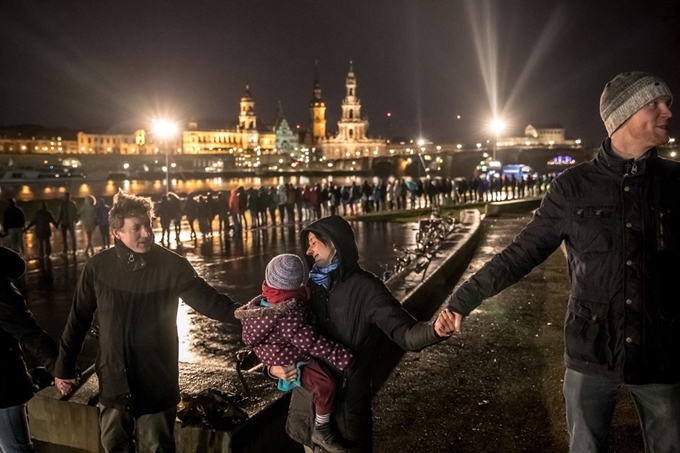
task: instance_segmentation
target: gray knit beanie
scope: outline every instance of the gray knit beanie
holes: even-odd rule
[[[268,264],[265,271],[265,283],[270,287],[276,289],[289,290],[296,289],[302,286],[304,277],[304,268],[301,258],[293,254],[282,254],[273,258]]]
[[[669,96],[673,100],[672,93],[666,84],[659,78],[651,74],[640,72],[626,72],[618,75],[606,85],[600,99],[600,115],[610,136],[629,118],[648,103],[661,96]]]

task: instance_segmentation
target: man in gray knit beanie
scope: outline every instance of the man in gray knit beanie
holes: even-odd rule
[[[646,452],[680,452],[680,305],[678,301],[678,276],[680,272],[680,163],[660,157],[668,151],[656,149],[669,141],[672,93],[660,77],[640,72],[626,72],[617,76],[606,85],[600,99],[600,113],[609,135],[603,142],[595,159],[579,164],[555,178],[531,220],[513,242],[455,290],[446,303],[454,317],[453,331],[461,330],[461,321],[483,302],[521,279],[564,244],[568,257],[570,288],[564,325],[565,363],[563,386],[571,453],[604,453],[608,451],[612,418],[619,394],[626,392],[633,398],[641,424]]]
[[[673,97],[667,85],[660,79],[654,75],[642,72],[626,72],[618,75],[606,85],[600,99],[600,114],[610,137],[620,126],[643,107],[658,98],[667,98],[668,107],[672,103]]]

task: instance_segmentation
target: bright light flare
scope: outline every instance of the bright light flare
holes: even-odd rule
[[[524,65],[519,74],[513,80],[507,79],[508,69],[503,63],[512,60],[506,56],[514,54],[510,45],[501,46],[501,43],[511,43],[516,41],[517,36],[507,33],[500,35],[498,30],[503,31],[502,23],[515,23],[514,17],[508,17],[501,7],[506,2],[493,2],[489,0],[465,0],[473,42],[483,83],[486,90],[492,117],[502,116],[511,110],[515,99],[525,92],[532,78],[551,52],[552,46],[567,23],[566,6],[555,6],[551,14],[541,26],[539,36],[534,40],[535,44],[527,49],[522,49]]]
[[[495,119],[491,121],[490,126],[491,130],[496,134],[498,134],[502,133],[505,129],[506,125],[504,121],[500,119]]]
[[[154,120],[154,132],[162,137],[168,137],[174,135],[177,131],[177,125],[167,120]]]

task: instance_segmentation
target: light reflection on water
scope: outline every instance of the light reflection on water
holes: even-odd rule
[[[13,197],[20,201],[45,200],[60,198],[63,193],[69,190],[74,198],[83,198],[89,195],[111,197],[120,189],[147,196],[163,194],[167,185],[164,178],[159,180],[89,181],[66,181],[58,183],[50,182],[39,182],[23,184],[1,184],[0,193],[3,197]],[[170,179],[170,190],[182,194],[205,190],[216,191],[223,191],[235,189],[241,186],[245,188],[267,186],[277,186],[282,183],[291,183],[297,186],[330,182],[340,185],[350,184],[354,182],[361,184],[365,178],[354,176],[309,177],[300,175],[293,176],[267,177],[229,178],[215,177],[217,178],[183,180],[185,179]],[[378,178],[369,178],[369,182],[377,182]]]
[[[179,342],[179,361],[184,362],[193,363],[197,361],[197,357],[192,351],[191,343],[192,337],[190,334],[191,330],[193,314],[190,314],[188,305],[181,301],[178,308],[177,321],[177,331]]]
[[[239,303],[245,303],[259,294],[265,268],[270,259],[280,253],[301,253],[298,239],[300,226],[289,228],[255,231],[245,237],[239,246],[235,242],[227,249],[215,250],[215,255],[211,256],[189,254],[188,257],[199,275],[220,291],[227,294]],[[243,347],[240,341],[240,331],[229,325],[224,325],[196,313],[191,307],[181,302],[178,309],[177,328],[179,343],[179,358],[181,362],[197,363],[217,361],[232,362],[235,351]],[[393,251],[392,244],[413,245],[415,236],[413,229],[416,224],[351,222],[356,235],[357,244],[360,251],[360,264],[366,269],[380,276],[383,270],[383,263],[394,263],[398,253]]]
[[[270,259],[280,253],[302,253],[300,245],[300,230],[305,224],[299,223],[246,231],[235,237],[218,237],[212,240],[199,239],[195,242],[189,239],[189,231],[186,222],[181,232],[182,246],[180,251],[173,242],[173,250],[187,258],[200,276],[219,291],[225,293],[240,303],[245,303],[260,293],[265,268]],[[55,339],[61,336],[71,307],[73,292],[85,261],[82,251],[85,247],[85,235],[77,225],[78,259],[53,255],[48,269],[43,269],[37,259],[37,245],[32,229],[26,234],[27,258],[29,263],[27,303],[38,321]],[[209,319],[197,313],[183,302],[178,306],[177,327],[180,361],[194,363],[218,361],[222,363],[233,363],[235,352],[242,347],[240,340],[240,328]],[[368,223],[352,221],[360,254],[360,264],[366,269],[379,275],[383,272],[383,263],[394,263],[398,253],[393,251],[392,244],[411,246],[415,238],[414,223]],[[53,250],[58,253],[63,247],[60,234],[53,234]],[[85,350],[84,360],[90,360],[86,367],[94,361],[97,349]],[[100,235],[94,234],[94,247],[98,251],[102,245]],[[154,228],[156,239],[160,239],[160,228]]]

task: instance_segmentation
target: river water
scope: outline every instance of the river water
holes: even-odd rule
[[[187,258],[202,277],[210,284],[228,294],[241,304],[260,294],[265,268],[270,259],[280,253],[302,254],[300,247],[300,231],[307,223],[297,223],[243,231],[242,235],[192,241],[185,221],[178,244],[172,243],[171,249]],[[31,231],[26,235],[27,257],[29,271],[22,281],[28,305],[38,322],[57,341],[64,328],[72,302],[73,292],[87,257],[84,254],[84,233],[77,226],[78,254],[65,256],[55,253],[62,250],[60,234],[53,234],[53,255],[45,264],[37,260],[37,245]],[[198,363],[208,362],[233,363],[235,352],[242,347],[239,327],[225,324],[206,318],[184,304],[180,304],[177,322],[180,345],[180,361]],[[398,253],[393,250],[392,244],[414,246],[416,223],[352,222],[360,252],[360,265],[381,276],[385,263],[394,264]],[[79,362],[82,370],[93,362],[96,355],[96,343],[91,339],[87,341]],[[95,251],[100,251],[101,239],[95,231],[94,240]],[[160,240],[160,229],[155,229],[156,240]]]
[[[23,184],[5,184],[0,181],[0,197],[5,198],[12,197],[19,201],[26,202],[37,200],[53,200],[61,197],[64,192],[70,192],[72,196],[77,199],[90,195],[98,197],[102,196],[108,198],[113,196],[120,189],[140,195],[155,197],[166,192],[166,185],[164,180],[139,180],[109,181],[101,180],[97,181],[85,180],[34,182]],[[296,186],[330,182],[340,185],[350,184],[355,181],[360,185],[365,178],[354,176],[338,176],[318,177],[296,176],[280,176],[282,177],[213,178],[184,180],[180,179],[170,179],[170,190],[181,195],[199,191],[223,191],[235,189],[241,186],[245,188],[266,186],[265,187],[277,186],[282,183],[291,183]],[[370,177],[369,182],[378,181]]]

